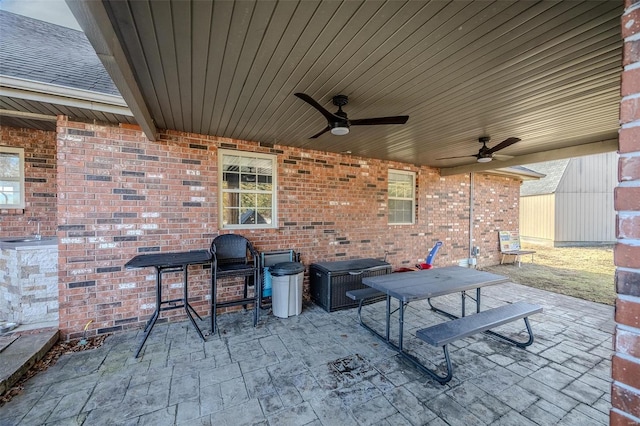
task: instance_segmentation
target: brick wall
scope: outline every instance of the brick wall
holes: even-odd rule
[[[143,253],[207,248],[218,232],[217,187],[217,148],[277,154],[278,163],[278,229],[237,231],[249,238],[260,251],[292,248],[299,252],[303,263],[367,257],[386,259],[396,267],[417,264],[438,239],[445,242],[435,261],[438,266],[456,264],[469,256],[469,207],[470,175],[441,177],[435,169],[334,154],[170,131],[162,134],[158,142],[148,142],[141,132],[129,126],[113,127],[70,122],[61,119],[58,123],[58,208],[60,316],[60,329],[66,337],[78,337],[89,320],[91,333],[103,333],[141,326],[153,311],[155,299],[153,270],[124,270],[123,265],[133,256]],[[477,222],[474,232],[482,251],[481,265],[498,263],[497,229],[517,229],[519,180],[502,176],[475,175],[474,216]],[[390,168],[416,171],[418,192],[417,223],[411,226],[388,226],[386,210],[387,175]],[[209,270],[195,265],[190,271],[190,299],[198,312],[208,316]],[[180,296],[179,277],[168,275],[165,281],[171,290],[163,296]],[[219,289],[221,299],[239,290],[236,284]],[[163,313],[163,319],[180,315],[180,310]]]
[[[29,219],[36,218],[40,223],[40,231],[42,235],[50,236],[55,235],[57,222],[56,215],[56,134],[52,132],[15,128],[0,126],[0,145],[4,146],[24,148],[25,172],[25,209],[0,209],[0,237],[10,236],[15,237],[31,235],[37,231],[37,223],[29,223]]]
[[[621,92],[622,97],[620,113],[621,125],[619,147],[619,184],[614,193],[615,207],[618,213],[617,222],[617,235],[618,241],[614,253],[614,260],[617,267],[616,274],[616,285],[618,296],[616,302],[615,319],[617,324],[615,336],[615,353],[612,363],[612,410],[610,414],[610,424],[617,425],[640,424],[640,214],[640,132],[640,112],[638,100],[640,95],[640,3],[627,0],[625,13],[622,18],[622,35],[625,40],[624,47]]]

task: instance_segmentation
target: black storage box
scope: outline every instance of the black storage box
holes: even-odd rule
[[[392,272],[392,268],[389,263],[373,259],[354,259],[354,260],[314,263],[310,265],[309,269],[311,298],[317,304],[329,312],[358,306],[358,302],[348,298],[345,293],[350,290],[366,288],[367,286],[362,283],[362,278],[371,276],[384,275]],[[384,299],[384,295],[379,298],[371,299],[368,303]]]

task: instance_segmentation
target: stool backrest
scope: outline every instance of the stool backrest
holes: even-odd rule
[[[218,264],[230,264],[249,263],[249,253],[253,256],[257,256],[257,254],[249,241],[244,236],[235,234],[225,234],[215,237],[211,245],[211,251]]]

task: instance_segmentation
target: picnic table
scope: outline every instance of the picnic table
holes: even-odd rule
[[[481,289],[484,287],[504,283],[510,279],[503,276],[473,269],[454,266],[426,270],[391,274],[364,278],[361,282],[372,289],[357,290],[351,294],[352,298],[362,297],[371,298],[381,293],[386,295],[386,327],[384,336],[363,322],[360,313],[362,303],[360,304],[358,314],[362,325],[396,350],[405,358],[440,382],[445,383],[451,379],[452,369],[447,349],[447,344],[458,339],[480,332],[488,332],[497,337],[522,347],[530,345],[533,341],[533,335],[530,328],[527,316],[533,313],[541,312],[542,308],[522,302],[489,310],[481,313]],[[454,319],[443,327],[439,325],[418,331],[417,337],[433,345],[443,346],[449,374],[443,377],[426,367],[416,358],[405,351],[403,347],[404,319],[405,309],[408,303],[428,299],[432,309]],[[524,317],[530,339],[524,343],[488,330],[499,325]],[[462,317],[458,318],[455,314],[436,308],[430,303],[432,298],[458,293],[462,293]],[[391,298],[398,299],[398,339],[397,344],[390,340],[390,326],[392,313]],[[475,290],[476,314],[465,317],[464,300],[468,296],[465,292]],[[436,337],[432,338],[434,332]]]
[[[387,295],[386,324],[386,332],[383,339],[401,351],[403,347],[404,315],[406,305],[411,302],[462,292],[466,297],[466,291],[476,290],[476,311],[480,313],[481,301],[481,287],[504,283],[510,280],[507,277],[474,269],[454,266],[439,268],[364,278],[362,283]],[[399,324],[398,342],[395,346],[389,339],[390,319],[392,314],[391,307],[391,297],[399,300]],[[451,317],[455,317],[454,314],[437,309]],[[374,329],[374,333],[378,334]]]

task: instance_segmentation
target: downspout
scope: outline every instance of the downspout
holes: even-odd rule
[[[473,230],[474,216],[474,173],[470,171],[470,182],[469,205],[469,257],[468,255],[469,263],[469,267],[476,267],[476,264],[472,264],[472,259],[476,260],[474,259],[475,251],[473,248],[473,244],[474,234]]]

